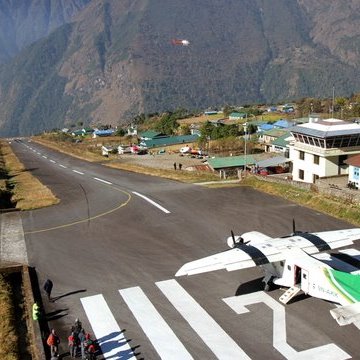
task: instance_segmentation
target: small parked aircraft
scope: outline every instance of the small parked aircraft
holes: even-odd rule
[[[315,254],[322,251],[334,249],[353,244],[353,241],[360,239],[360,228],[356,228],[312,233],[295,231],[295,225],[293,221],[293,233],[286,237],[272,238],[262,233],[255,231],[247,232],[240,236],[235,236],[232,231],[227,241],[231,249],[197,260],[185,264],[177,271],[176,276],[191,275],[222,269],[229,271],[237,270],[261,265],[265,273],[264,280],[266,292],[272,284],[288,287],[287,291],[280,297],[280,301],[285,304],[302,290],[306,294],[342,305],[342,306],[329,311],[341,326],[360,320],[360,256],[352,258],[344,249],[341,254],[353,259],[352,264],[357,263],[358,266],[348,265],[349,272],[339,270],[344,270],[344,261],[331,261],[330,254]],[[342,262],[343,266],[339,266]]]

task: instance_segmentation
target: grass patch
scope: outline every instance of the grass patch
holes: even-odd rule
[[[33,140],[50,148],[84,160],[95,162],[100,162],[110,167],[122,170],[156,176],[188,183],[215,181],[219,181],[219,176],[216,174],[208,172],[194,171],[178,171],[155,168],[126,162],[126,163],[111,161],[111,158],[107,158],[101,155],[101,147],[102,141],[99,140],[98,144],[92,140],[84,141],[81,143],[74,143],[66,141],[59,141],[55,136],[46,135],[39,137],[34,137]],[[109,143],[109,138],[105,138],[104,142]],[[118,139],[116,143],[120,143]],[[175,147],[178,149],[179,145]],[[171,150],[166,147],[167,150]]]
[[[348,200],[328,195],[291,186],[286,184],[272,183],[266,181],[262,181],[252,176],[247,176],[242,182],[243,185],[247,185],[264,192],[278,196],[301,205],[305,206],[348,222],[358,226],[360,226],[360,207],[349,198]]]
[[[14,325],[15,323],[15,319],[14,310],[12,302],[12,294],[10,285],[7,282],[4,276],[0,273],[0,319],[1,317],[0,326],[0,355],[1,359],[6,360],[18,360],[19,358],[17,348],[18,350],[18,339],[16,329]]]
[[[187,183],[192,183],[212,181],[218,181],[220,177],[216,174],[208,172],[192,171],[179,171],[162,169],[152,168],[144,166],[126,163],[109,163],[108,166],[119,169],[148,175],[161,177],[165,178],[179,181]]]
[[[12,193],[11,199],[12,203],[16,204],[16,208],[23,210],[29,210],[53,205],[59,202],[55,195],[25,168],[12,151],[8,143],[2,140],[0,143],[2,157],[6,171],[9,177],[7,181],[7,188],[10,188]]]

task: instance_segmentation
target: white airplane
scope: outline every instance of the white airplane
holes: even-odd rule
[[[360,320],[360,256],[352,259],[358,263],[357,267],[347,264],[351,272],[339,271],[340,266],[330,266],[332,258],[328,253],[313,255],[322,251],[334,249],[353,244],[353,241],[360,239],[360,228],[311,233],[295,231],[295,226],[293,222],[293,234],[284,237],[272,238],[260,232],[255,231],[247,232],[240,236],[236,236],[231,232],[232,236],[227,239],[228,245],[232,248],[222,252],[184,264],[177,272],[176,276],[192,275],[222,269],[229,271],[237,270],[256,266],[260,266],[264,269],[265,275],[263,280],[265,284],[265,291],[269,290],[272,283],[279,286],[284,286],[289,288],[279,299],[285,304],[301,290],[306,294],[338,304],[342,306],[329,311],[340,325],[346,325]],[[341,261],[337,261],[337,265],[341,264],[346,265]],[[343,250],[345,256],[352,257]]]

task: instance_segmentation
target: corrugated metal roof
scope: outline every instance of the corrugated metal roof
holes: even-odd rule
[[[277,121],[273,124],[275,126],[273,127],[288,128],[294,125],[294,122],[282,119]]]
[[[149,130],[149,131],[142,132],[138,135],[141,137],[151,138],[151,139],[158,136],[167,136],[163,134],[164,133]]]
[[[195,134],[193,135],[188,135],[178,136],[166,137],[149,140],[145,140],[140,142],[145,144],[147,148],[152,148],[156,147],[173,145],[178,144],[185,144],[195,142],[199,139],[199,135]]]
[[[346,160],[345,161],[346,164],[357,167],[360,167],[360,154],[356,155],[355,155],[351,157]]]
[[[266,136],[279,137],[283,135],[288,132],[286,130],[278,129],[273,129],[269,130],[263,133],[263,136]]]
[[[278,157],[275,157],[263,160],[256,163],[258,166],[263,168],[271,166],[277,166],[277,165],[286,163],[291,161],[291,160],[285,157],[281,156],[276,156]]]
[[[286,147],[289,143],[290,141],[286,139],[291,138],[291,134],[292,133],[288,132],[287,133],[279,137],[271,142],[272,145],[278,145],[276,146]]]
[[[313,122],[295,126],[291,130],[292,132],[320,138],[325,138],[337,136],[356,134],[360,134],[360,125],[355,123],[350,123],[342,120],[336,119],[326,119]]]
[[[242,156],[237,156],[223,157],[207,159],[210,166],[214,169],[230,168],[233,167],[233,168],[242,167],[245,165],[245,155],[240,155]],[[255,161],[252,155],[247,155],[246,158],[246,164],[249,165],[254,165]]]

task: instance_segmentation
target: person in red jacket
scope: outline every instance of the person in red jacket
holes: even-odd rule
[[[57,335],[54,329],[52,329],[50,334],[47,340],[47,344],[50,348],[51,353],[51,357],[55,357],[58,356],[58,347],[60,342],[60,338]]]
[[[68,339],[68,343],[70,355],[73,358],[75,358],[77,354],[77,346],[76,339],[73,332],[69,335]]]

